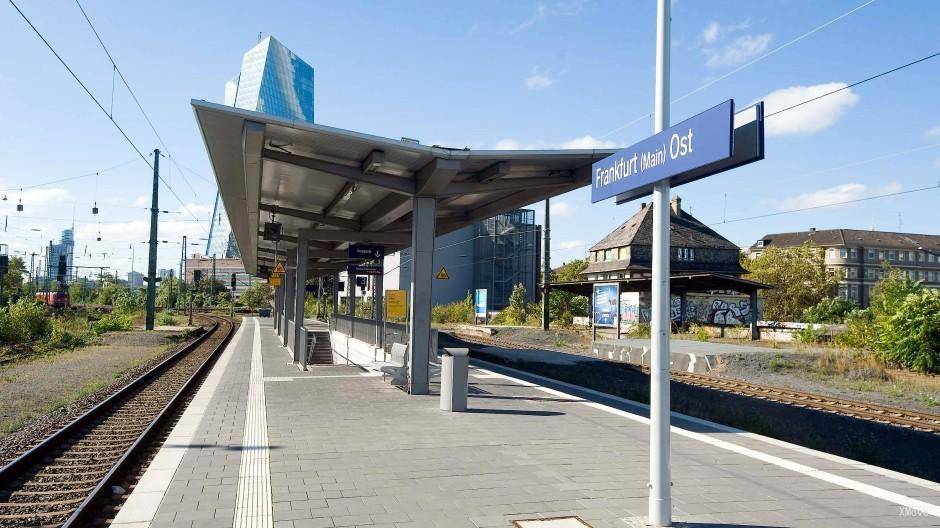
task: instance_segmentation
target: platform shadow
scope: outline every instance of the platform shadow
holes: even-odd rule
[[[577,403],[575,402],[587,401],[581,399],[575,400],[563,398],[518,396],[506,396],[487,394],[471,394],[467,395],[472,398],[494,399],[515,400],[525,400],[549,402],[570,403]]]
[[[488,414],[518,415],[541,416],[560,416],[566,413],[551,411],[542,411],[518,409],[492,409],[468,408],[465,412],[469,413]]]

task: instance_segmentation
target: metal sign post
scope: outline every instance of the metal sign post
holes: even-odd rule
[[[654,526],[671,526],[670,409],[669,371],[670,315],[670,183],[667,178],[656,183],[653,190],[652,304],[651,337],[650,442],[649,522]],[[657,0],[656,60],[654,106],[654,134],[662,132],[670,124],[669,109],[671,0]]]

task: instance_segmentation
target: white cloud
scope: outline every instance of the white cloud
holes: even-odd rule
[[[510,138],[506,138],[498,141],[495,146],[495,150],[518,150],[522,147],[517,140]]]
[[[177,211],[188,217],[190,213],[200,219],[211,217],[214,209],[214,205],[204,204],[199,204],[190,202],[185,205],[185,207],[181,206],[177,209]]]
[[[721,24],[716,21],[710,22],[705,28],[702,33],[702,41],[706,44],[715,44],[724,37],[732,33],[746,29],[750,26],[750,19],[748,19],[736,24]]]
[[[847,109],[858,103],[860,97],[850,89],[847,89],[772,117],[766,121],[766,134],[773,135],[813,134],[831,127],[843,116]],[[774,91],[762,98],[765,103],[765,111],[768,115],[791,106],[838,89],[847,87],[845,83],[832,82],[810,86],[794,86]]]
[[[586,136],[577,137],[562,143],[561,148],[570,149],[611,149],[617,147],[617,143],[613,141],[599,139],[589,135],[584,135]]]
[[[584,248],[586,245],[584,241],[580,240],[570,240],[552,244],[552,249],[565,250]]]
[[[753,35],[742,35],[730,43],[723,46],[702,48],[707,57],[706,65],[711,68],[724,68],[738,66],[759,55],[766,51],[773,37],[771,33]],[[703,35],[707,38],[709,34]]]
[[[555,216],[566,216],[572,213],[577,210],[566,202],[557,201],[550,204],[550,213]]]
[[[530,90],[539,90],[547,88],[554,84],[556,80],[547,76],[547,75],[537,73],[533,73],[525,79],[524,84]]]
[[[534,13],[528,18],[511,30],[511,33],[517,33],[528,29],[536,25],[544,22],[553,17],[568,17],[578,15],[582,10],[587,0],[556,0],[558,1],[548,3],[542,2],[537,3]]]
[[[151,204],[151,196],[145,195],[141,195],[134,199],[134,205],[140,207],[149,207]]]
[[[703,36],[702,37],[705,42],[710,44],[716,42],[720,32],[721,26],[717,22],[713,21],[707,26],[703,32]]]
[[[928,129],[925,133],[925,137],[932,140],[936,139],[940,139],[940,125]]]
[[[858,183],[849,183],[788,197],[780,201],[777,208],[781,210],[798,209],[822,206],[860,199],[874,195],[898,192],[902,190],[902,186],[895,181],[883,187],[874,189],[864,184]]]

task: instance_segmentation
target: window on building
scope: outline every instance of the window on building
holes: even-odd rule
[[[840,248],[840,258],[844,259],[847,258],[847,252],[846,248]]]
[[[763,248],[764,246],[764,240],[758,240],[756,246],[756,247]]]
[[[627,247],[623,247],[619,248],[619,259],[621,260],[625,260],[629,258],[629,248]]]
[[[607,249],[605,250],[604,251],[604,261],[609,261],[613,260],[613,250],[611,249]]]
[[[888,255],[888,260],[895,261],[893,260],[897,260],[895,250],[889,250]]]
[[[908,260],[912,262],[916,262],[916,257],[914,252],[912,251],[908,251]]]
[[[682,261],[693,261],[695,257],[694,254],[694,249],[690,248],[677,248],[676,256],[677,260]]]
[[[856,248],[852,248],[849,250],[849,254],[850,258],[855,259],[857,259],[858,255],[857,250]]]
[[[851,268],[847,268],[847,276],[850,278],[855,278],[857,275],[857,269],[855,268],[849,267]]]
[[[833,248],[828,248],[827,253],[828,258],[834,258],[835,256],[835,249]]]
[[[868,249],[868,260],[875,260],[876,256],[876,253],[874,249]]]
[[[879,250],[879,260],[884,260],[885,258],[885,254],[884,250]]]
[[[900,261],[904,261],[905,259],[905,253],[904,251],[900,251],[899,253],[898,251],[898,260]]]
[[[858,297],[858,286],[853,284],[852,286],[851,284],[851,290],[850,295],[852,299],[857,299]]]
[[[936,255],[935,255],[931,253],[929,254],[928,255],[928,261],[931,262],[935,262],[936,260]]]

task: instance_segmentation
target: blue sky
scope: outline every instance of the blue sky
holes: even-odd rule
[[[182,234],[205,238],[215,190],[213,176],[188,102],[192,98],[221,102],[225,81],[237,73],[242,55],[263,31],[275,36],[316,68],[316,118],[319,123],[396,138],[407,135],[428,144],[479,148],[624,147],[650,134],[649,118],[622,129],[623,125],[652,111],[655,5],[654,1],[370,2],[243,2],[163,2],[158,5],[85,0],[84,7],[184,173],[164,159],[162,172],[188,210],[162,187],[160,238],[176,242]],[[0,202],[1,240],[15,252],[36,251],[76,218],[79,265],[107,265],[123,274],[130,269],[131,245],[136,247],[136,270],[145,269],[151,172],[12,8],[0,6],[0,44],[6,51],[0,74],[4,139],[0,144],[0,188],[9,200]],[[880,0],[764,58],[768,52],[865,3],[861,0],[673,1],[672,99],[728,74],[733,74],[672,105],[673,123],[731,97],[741,106],[764,98],[770,111],[940,50],[940,5],[931,2]],[[675,189],[695,216],[710,223],[938,184],[940,177],[940,59],[935,59],[769,119],[765,161]],[[898,230],[916,232],[940,234],[937,211],[939,189],[850,205],[714,226],[732,241],[745,246],[767,232],[839,227]],[[21,2],[21,8],[107,108],[112,100],[112,67],[74,2]],[[573,259],[635,212],[639,204],[590,203],[588,188],[553,199],[553,262]],[[113,94],[113,117],[145,152],[160,145],[120,82]],[[177,267],[181,246],[161,246],[159,267]],[[100,175],[19,191],[23,187],[121,165]],[[90,214],[95,200],[102,212],[97,219]],[[22,197],[24,213],[14,212]]]

